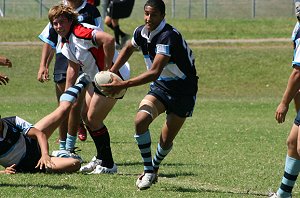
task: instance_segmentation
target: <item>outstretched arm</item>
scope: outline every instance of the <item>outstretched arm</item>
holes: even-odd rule
[[[117,73],[122,66],[126,63],[131,56],[135,50],[136,48],[130,43],[132,42],[127,42],[125,46],[123,47],[118,56],[116,60],[110,70],[111,72],[116,73]]]
[[[41,169],[44,167],[51,167],[54,165],[52,161],[51,162],[51,158],[49,155],[49,147],[47,139],[46,134],[34,127],[30,129],[27,134],[28,136],[34,139],[37,139],[38,142],[41,150],[41,157],[36,166],[36,168],[40,168]]]
[[[165,55],[159,54],[157,54],[150,69],[136,77],[130,79],[125,81],[119,81],[115,78],[114,77],[112,83],[108,84],[102,84],[101,86],[105,87],[109,87],[110,88],[104,91],[112,95],[118,93],[122,89],[140,85],[148,83],[154,81],[158,78],[166,64],[168,63],[169,59],[169,57]]]

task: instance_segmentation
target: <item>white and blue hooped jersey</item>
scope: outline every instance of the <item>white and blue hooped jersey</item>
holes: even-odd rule
[[[131,43],[137,48],[141,49],[143,54],[147,69],[150,69],[156,54],[162,54],[170,57],[169,63],[165,66],[162,72],[159,77],[154,83],[155,85],[172,94],[187,95],[196,95],[198,87],[197,88],[198,77],[196,73],[195,62],[192,50],[191,50],[182,36],[177,30],[163,20],[157,28],[149,34],[148,30],[142,25],[135,29],[133,37]]]
[[[33,127],[33,125],[22,119],[16,116],[11,117],[3,118],[2,119],[4,125],[3,132],[3,138],[0,138],[0,165],[1,165],[5,167],[11,166],[13,164],[19,165],[18,164],[25,155],[26,153],[26,143],[29,138],[27,135],[28,131]]]
[[[292,39],[294,47],[294,52],[292,64],[294,68],[296,66],[300,67],[300,47],[299,49],[300,45],[300,26],[299,22],[297,22],[292,33]]]

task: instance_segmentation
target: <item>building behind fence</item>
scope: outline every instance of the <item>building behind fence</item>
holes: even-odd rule
[[[192,19],[200,18],[217,18],[215,19],[224,18],[272,18],[276,17],[285,18],[294,16],[294,5],[293,0],[164,0],[166,5],[166,11],[167,17],[174,18],[194,18]],[[60,2],[59,0],[0,0],[0,16],[10,18],[42,18],[47,17],[47,14],[50,7]],[[143,6],[146,0],[136,0],[134,8],[131,17],[139,17],[143,16]],[[102,11],[101,6],[98,6],[99,10]]]

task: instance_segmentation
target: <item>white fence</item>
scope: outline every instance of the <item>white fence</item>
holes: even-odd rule
[[[258,18],[289,17],[294,17],[294,5],[293,0],[165,0],[167,17],[178,18]],[[0,16],[12,18],[29,17],[38,17],[42,18],[47,16],[48,9],[59,2],[59,0],[0,0]],[[136,0],[134,8],[131,17],[139,17],[143,15],[143,6],[146,0]],[[100,5],[99,7],[100,12],[103,13]]]

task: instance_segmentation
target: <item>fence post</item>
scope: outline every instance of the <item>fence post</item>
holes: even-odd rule
[[[252,18],[255,18],[256,16],[256,0],[252,0]]]
[[[42,0],[40,0],[40,18],[42,18],[42,12],[43,4]]]
[[[207,17],[207,0],[204,0],[204,16],[206,20]]]
[[[172,0],[172,18],[175,18],[175,0]]]
[[[5,3],[6,5],[5,0],[3,0],[3,6],[2,4],[3,11],[2,12],[4,18],[5,16],[5,9],[6,11],[5,5]]]
[[[188,18],[191,18],[191,0],[189,0],[189,5]]]

